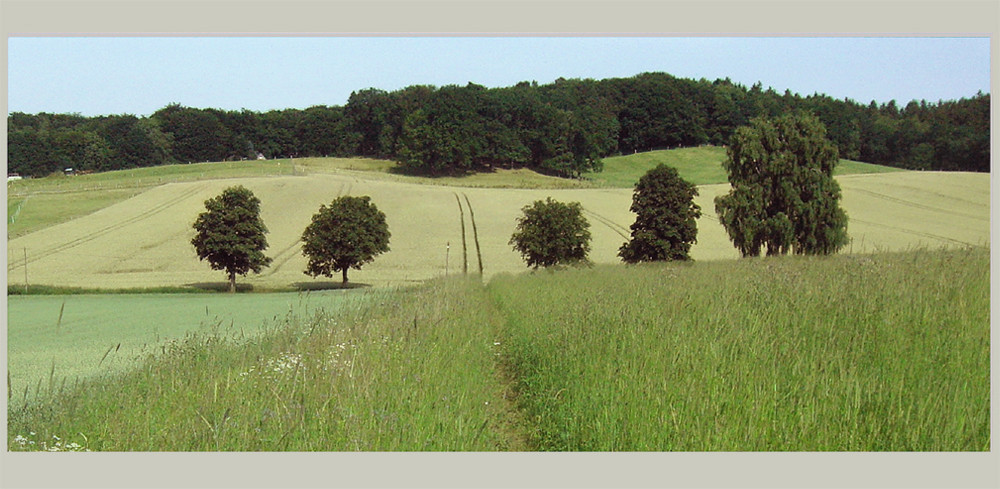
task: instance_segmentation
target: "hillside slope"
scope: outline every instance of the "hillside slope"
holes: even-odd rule
[[[617,249],[626,240],[634,215],[630,212],[631,188],[536,190],[449,187],[364,179],[362,174],[317,174],[305,176],[227,179],[167,184],[80,218],[8,241],[8,284],[24,284],[26,263],[28,283],[88,287],[140,287],[166,285],[194,285],[223,282],[223,274],[198,261],[190,243],[193,232],[191,224],[203,209],[203,202],[232,185],[246,185],[262,200],[262,216],[269,229],[267,254],[275,260],[261,275],[242,278],[238,281],[265,288],[315,287],[319,281],[304,275],[305,258],[301,255],[299,237],[312,216],[322,205],[341,195],[370,195],[377,206],[386,213],[391,234],[390,250],[360,271],[351,271],[350,280],[373,285],[403,284],[467,270],[478,273],[480,258],[486,275],[527,270],[508,242],[521,207],[548,196],[563,201],[581,201],[593,235],[591,259],[596,263],[617,263]],[[978,245],[989,244],[990,174],[913,172],[840,176],[852,243],[845,252],[870,252],[926,247]],[[728,190],[728,184],[702,185],[696,201],[703,209],[697,242],[690,254],[697,260],[731,259],[738,256],[715,217],[713,198]]]

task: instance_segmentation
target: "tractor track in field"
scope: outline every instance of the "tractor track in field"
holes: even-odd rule
[[[273,275],[298,254],[294,252],[301,248],[302,240],[298,238],[290,244],[283,248],[276,254],[272,257],[272,263],[266,272],[261,274],[262,277],[269,277]],[[352,183],[348,182],[342,182],[335,199],[349,194],[352,188]]]
[[[24,260],[16,260],[8,265],[8,272],[15,270],[26,265],[73,248],[104,236],[108,234],[149,218],[175,206],[191,197],[208,186],[206,184],[196,185],[157,205],[132,217],[101,228],[74,239],[40,251],[33,252]]]
[[[886,228],[917,236],[955,243],[967,246],[978,246],[975,244],[948,237],[930,233],[882,223],[878,223],[854,218],[850,218],[848,223],[853,222],[867,224],[873,226]]]
[[[984,221],[989,221],[989,216],[981,216],[963,213],[911,201],[891,196],[881,193],[869,190],[857,188],[853,188],[849,190],[865,194],[891,202],[915,208],[946,214]],[[963,202],[965,201],[952,197],[940,195],[940,196]]]
[[[960,202],[964,204],[979,206],[988,207],[988,203],[980,201],[966,199],[958,196],[936,191],[923,187],[902,183],[895,182],[888,185],[890,187],[900,189],[904,189],[917,192],[921,194],[932,195],[940,198]],[[854,189],[858,191],[862,189]]]
[[[457,192],[453,192],[459,208],[462,240],[462,265],[463,275],[467,275],[468,271],[468,262],[467,243],[465,221],[465,215],[460,198]]]
[[[260,275],[264,277],[268,277],[273,275],[284,265],[296,255],[293,251],[297,249],[301,243],[301,241],[297,240],[277,253],[272,259],[272,264],[268,266],[268,271]]]
[[[474,244],[475,244],[478,263],[479,274],[482,275],[484,269],[480,244],[478,237],[478,231],[473,208],[468,195],[463,192],[462,194],[465,199],[467,208],[468,208],[472,227]]]
[[[627,240],[629,239],[629,231],[628,229],[601,215],[588,209],[584,208],[584,212],[606,226],[619,235]]]

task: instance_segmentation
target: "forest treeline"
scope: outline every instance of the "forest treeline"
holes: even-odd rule
[[[748,88],[724,78],[713,81],[677,78],[665,73],[646,73],[632,77],[605,79],[559,79],[552,83],[522,82],[510,87],[488,88],[474,84],[437,87],[417,85],[393,91],[371,88],[353,92],[345,106],[319,106],[262,112],[192,108],[172,103],[147,117],[116,115],[89,117],[71,114],[13,113],[8,116],[8,171],[38,177],[67,168],[102,171],[176,163],[309,156],[374,157],[396,160],[403,170],[431,174],[525,167],[551,174],[573,176],[601,168],[601,157],[665,148],[726,144],[736,129],[758,116],[775,116],[801,110],[818,116],[843,158],[911,169],[990,171],[990,95],[981,93],[955,101],[912,101],[902,108],[894,102],[862,104],[818,94],[804,96],[755,85]]]

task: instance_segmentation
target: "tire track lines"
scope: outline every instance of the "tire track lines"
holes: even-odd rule
[[[626,228],[609,219],[586,208],[583,208],[584,212],[603,224],[622,237],[627,240],[629,239],[629,230]]]
[[[463,266],[462,264],[463,275],[467,275],[468,271],[467,243],[465,223],[465,215],[460,198],[457,192],[453,192],[459,207],[462,239]]]
[[[260,275],[263,277],[269,277],[273,275],[283,266],[289,262],[292,258],[296,256],[295,250],[301,246],[301,240],[297,240],[280,251],[272,258],[272,263],[268,267],[268,271]]]
[[[302,242],[300,236],[294,242],[283,248],[276,254],[272,257],[272,263],[268,266],[268,270],[264,273],[260,274],[261,277],[269,277],[273,275],[297,255],[296,251],[300,250]],[[338,198],[348,194],[352,188],[351,182],[342,182],[339,188],[335,198]]]
[[[467,195],[463,192],[462,194],[465,199],[467,207],[469,211],[471,224],[472,224],[473,235],[478,261],[479,274],[482,275],[484,269],[480,245],[478,237],[478,232],[473,209],[470,201]]]
[[[28,263],[33,263],[58,253],[60,253],[104,236],[108,234],[149,218],[181,203],[208,186],[203,184],[191,188],[134,216],[104,227],[92,232],[71,240],[46,249],[30,254],[27,260],[21,260],[8,265],[8,273]]]
[[[941,198],[960,202],[981,207],[989,207],[988,200],[986,202],[975,200],[971,200],[963,198],[952,193],[943,193],[932,189],[928,187],[924,187],[898,182],[894,182],[889,185],[895,188],[915,191],[922,194],[932,195]],[[990,195],[987,191],[986,196]]]
[[[948,237],[926,232],[883,223],[878,223],[854,218],[850,218],[848,222],[852,222],[861,223],[873,226],[891,229],[905,233],[928,238],[955,243],[967,246],[978,246],[975,244]]]
[[[914,202],[873,191],[859,188],[852,188],[851,190],[892,202],[910,207],[946,214],[957,216],[983,221],[989,221],[989,217],[985,216],[969,214],[920,203]],[[961,202],[965,201],[953,198],[953,200],[957,200]]]

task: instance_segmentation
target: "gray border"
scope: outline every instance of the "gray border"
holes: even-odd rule
[[[257,1],[213,0],[197,2],[173,2],[157,0],[105,1],[1,0],[0,25],[6,38],[23,35],[284,35],[567,35],[732,36],[748,35],[935,36],[991,36],[991,60],[996,68],[1000,6],[995,0],[910,2],[898,0],[844,2],[823,0],[777,1],[572,1],[566,0],[516,1]],[[995,453],[831,453],[525,454],[426,454],[292,454],[286,453],[240,454],[137,453],[119,454],[26,454],[2,453],[0,485],[8,487],[610,487],[1000,487],[1000,460]],[[7,76],[1,81],[6,94]]]

